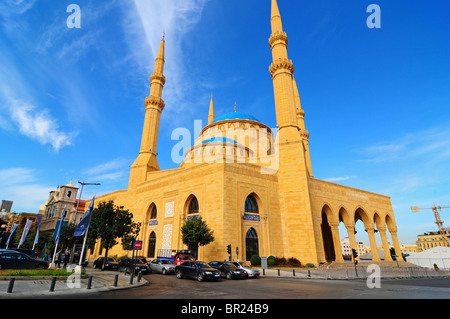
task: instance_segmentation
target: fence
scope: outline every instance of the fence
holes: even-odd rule
[[[324,268],[298,269],[273,269],[275,268],[261,270],[261,275],[266,276],[289,277],[319,279],[365,279],[374,274],[372,269],[368,269],[369,264],[366,266],[350,266],[335,268]],[[400,278],[413,278],[450,277],[450,270],[441,270],[437,271],[432,269],[417,267],[390,267],[378,266],[379,268],[381,278],[389,279]]]

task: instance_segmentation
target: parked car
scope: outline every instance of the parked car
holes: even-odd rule
[[[180,265],[176,266],[175,271],[177,278],[181,279],[184,278],[193,278],[199,281],[212,280],[217,282],[220,278],[220,272],[216,269],[211,267],[208,263],[200,261],[186,261]]]
[[[119,263],[113,258],[112,259],[111,257],[106,260],[104,267],[105,270],[118,270]],[[98,257],[93,263],[93,268],[96,269],[101,269],[103,265],[104,259],[104,257]]]
[[[155,259],[149,263],[150,269],[151,267],[152,272],[162,273],[163,275],[170,274],[174,274],[175,272],[175,265],[168,260],[166,259]]]
[[[10,250],[0,250],[0,269],[36,269],[34,268],[42,269],[46,269],[49,267],[49,263],[45,261],[34,259],[27,255],[16,251]]]
[[[251,266],[243,262],[233,261],[230,262],[235,265],[237,267],[246,271],[249,278],[259,278],[260,274],[260,271],[251,267]]]
[[[124,271],[126,270],[130,272],[130,273],[134,271],[135,276],[136,275],[140,272],[143,274],[147,274],[152,272],[149,266],[146,264],[140,259],[132,259],[127,257],[119,261],[118,267],[119,271],[123,272]]]
[[[24,254],[32,258],[33,259],[37,259],[37,256],[34,250],[30,249],[16,248],[8,248],[8,250],[11,250],[19,252]]]
[[[244,270],[237,267],[233,264],[229,262],[214,261],[209,263],[211,267],[212,267],[220,271],[221,275],[221,277],[223,277],[227,279],[234,279],[232,278],[240,279],[244,279],[248,277],[247,272]]]

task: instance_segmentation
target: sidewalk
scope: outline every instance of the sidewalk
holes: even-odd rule
[[[68,278],[57,278],[53,291],[50,291],[52,284],[52,277],[41,277],[35,278],[29,277],[25,278],[15,277],[13,288],[11,293],[7,293],[10,286],[10,279],[0,280],[0,299],[11,298],[11,299],[18,298],[36,297],[44,298],[47,296],[53,296],[57,295],[62,297],[66,294],[80,294],[91,293],[97,291],[103,291],[133,288],[149,284],[146,280],[141,278],[139,283],[137,276],[133,277],[133,282],[130,284],[130,276],[117,271],[103,271],[94,269],[88,266],[85,270],[86,274],[82,276],[74,275]],[[114,286],[116,278],[117,274],[117,286]],[[87,288],[90,283],[90,289]]]

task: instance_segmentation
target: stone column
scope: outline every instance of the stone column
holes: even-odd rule
[[[386,227],[382,226],[384,227],[378,227],[378,232],[379,230],[382,242],[382,246],[385,254],[385,261],[393,261],[390,251],[388,241],[386,234]]]
[[[347,230],[349,238],[351,248],[356,250],[358,252],[357,245],[355,234],[355,224],[353,223],[350,224],[345,226]],[[357,257],[357,260],[359,260],[359,257]]]
[[[397,228],[393,229],[388,231],[390,231],[393,242],[394,247],[396,256],[397,256],[397,261],[404,261],[404,260],[401,253],[400,246],[398,241],[397,232]]]
[[[340,238],[339,231],[339,223],[329,223],[332,233],[334,247],[335,255],[335,261],[338,263],[343,263],[345,262],[343,258],[342,253]]]
[[[380,260],[380,258],[377,249],[376,241],[374,233],[374,225],[369,225],[371,226],[366,226],[366,230],[369,236],[370,245],[371,247],[372,257],[372,261],[375,262],[379,262]]]

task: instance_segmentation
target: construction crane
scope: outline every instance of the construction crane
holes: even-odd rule
[[[448,247],[449,245],[447,237],[445,231],[443,227],[443,223],[440,217],[439,211],[440,211],[444,208],[450,208],[450,206],[446,206],[442,207],[443,206],[436,206],[433,202],[433,207],[429,208],[423,208],[417,207],[415,206],[411,207],[412,212],[415,213],[421,210],[428,209],[434,210],[433,211],[435,216],[436,222],[434,222],[438,225],[439,231],[441,235],[443,241],[443,245]]]

